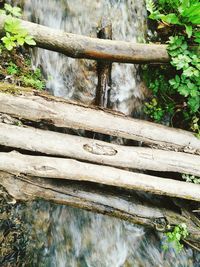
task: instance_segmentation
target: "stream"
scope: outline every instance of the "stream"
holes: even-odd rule
[[[31,214],[28,219],[28,224],[31,225],[32,239],[35,249],[32,260],[32,266],[41,267],[141,267],[167,266],[182,267],[199,266],[194,251],[185,248],[181,253],[177,253],[173,248],[168,251],[162,251],[162,235],[118,219],[66,206],[56,205],[42,201],[38,201],[30,204]],[[147,30],[146,21],[146,9],[143,1],[138,0],[33,0],[25,0],[24,5],[24,18],[44,25],[74,33],[96,37],[97,27],[101,18],[108,18],[112,22],[113,32],[113,39],[123,40],[135,42],[144,42]],[[34,67],[41,67],[47,82],[47,89],[57,96],[80,101],[90,105],[94,99],[97,81],[96,68],[96,62],[80,59],[72,59],[58,53],[36,48],[32,53],[32,63]],[[147,93],[141,81],[137,65],[125,64],[113,64],[112,73],[112,79],[111,100],[113,108],[130,115],[139,116],[141,107]]]

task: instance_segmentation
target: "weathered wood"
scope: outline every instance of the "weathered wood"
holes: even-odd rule
[[[66,181],[59,183],[51,179],[33,178],[21,175],[17,177],[12,174],[0,172],[0,185],[4,187],[11,197],[18,201],[31,201],[37,199],[44,199],[58,204],[67,205],[105,214],[129,221],[133,223],[154,228],[158,231],[168,231],[169,226],[177,225],[184,222],[185,223],[190,234],[188,239],[200,243],[200,234],[197,217],[193,218],[195,216],[191,213],[179,212],[174,211],[179,209],[174,208],[177,206],[172,206],[171,209],[165,207],[164,202],[161,202],[157,207],[157,203],[148,203],[145,199],[134,192],[120,189],[113,190],[113,188],[89,184]]]
[[[200,201],[200,185],[178,181],[137,173],[127,171],[111,167],[103,166],[80,162],[72,159],[66,159],[49,157],[33,156],[23,155],[16,152],[11,152],[9,153],[0,153],[0,171],[12,173],[18,175],[24,174],[36,177],[52,178],[57,179],[64,179],[78,181],[84,181],[125,188],[148,192],[159,195],[164,195],[197,201]]]
[[[178,129],[171,128],[154,123],[131,118],[119,113],[108,110],[99,109],[90,106],[86,106],[73,102],[74,103],[63,100],[65,99],[58,98],[37,92],[23,90],[18,87],[16,87],[15,95],[3,93],[1,93],[3,90],[5,93],[7,86],[7,85],[0,82],[0,112],[11,115],[11,116],[37,122],[45,122],[60,127],[87,130],[134,140],[141,141],[147,144],[152,144],[162,149],[182,151],[195,154],[200,154],[200,141],[193,133]],[[7,91],[13,93],[13,87],[11,91],[8,84],[8,90]]]
[[[97,105],[105,108],[110,107],[110,93],[112,81],[111,76],[112,64],[101,60],[102,61],[97,61],[97,70],[98,82],[96,90],[95,103],[95,105]],[[105,18],[102,18],[102,19],[99,25],[97,33],[97,37],[101,39],[112,39],[112,23]]]
[[[51,29],[51,28],[26,21],[20,20],[23,28],[27,30],[29,34],[33,36],[37,44],[37,46],[46,49],[59,52],[70,57],[77,58],[100,59],[112,62],[135,63],[167,62],[169,62],[169,56],[167,52],[167,45],[141,44],[136,44],[131,42],[108,40],[101,40],[97,38],[93,38],[64,32],[60,30]],[[0,32],[3,33],[4,24],[6,19],[6,16],[1,15],[0,20]]]
[[[0,123],[0,145],[12,148],[16,148],[34,152],[40,152],[49,155],[72,158],[96,163],[118,167],[125,168],[160,171],[177,172],[190,174],[200,176],[200,156],[187,154],[180,152],[166,151],[141,147],[132,147],[116,145],[101,141],[78,136],[59,133],[45,130],[41,130],[33,128],[26,128],[12,125],[8,125],[4,123]]]

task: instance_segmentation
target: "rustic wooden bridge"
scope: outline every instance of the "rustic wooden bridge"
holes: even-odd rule
[[[168,225],[172,225],[184,222],[187,223],[190,235],[186,242],[200,242],[200,221],[198,217],[200,197],[200,185],[175,179],[177,173],[182,173],[200,176],[200,141],[190,132],[128,117],[121,113],[108,109],[76,103],[28,88],[24,88],[5,83],[0,83],[0,184],[14,199],[24,201],[40,198],[62,204],[70,205],[119,217],[139,224],[151,226],[159,230],[165,231]],[[138,63],[165,63],[170,61],[165,45],[134,44],[127,42],[108,40],[104,40],[67,33],[25,21],[21,21],[22,25],[34,38],[38,47],[56,51],[75,58],[84,58],[109,62]],[[74,135],[69,129],[78,129],[133,140],[142,142],[143,146],[125,146]],[[158,206],[146,201],[138,192],[140,191],[147,192],[154,195],[171,197],[170,203],[174,202],[179,211],[169,207],[163,199]],[[6,16],[0,16],[0,32],[3,33],[3,28]],[[166,171],[169,175],[166,179]]]

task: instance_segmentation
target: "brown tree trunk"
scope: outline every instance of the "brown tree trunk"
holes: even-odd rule
[[[33,36],[36,42],[38,47],[54,51],[59,52],[67,56],[75,58],[84,58],[97,60],[99,59],[108,61],[112,62],[135,63],[146,63],[169,62],[169,56],[167,52],[167,45],[141,44],[136,44],[131,42],[108,40],[101,40],[97,38],[93,38],[64,32],[60,30],[51,29],[51,28],[26,21],[20,20],[23,28],[27,30],[29,34]],[[2,15],[0,17],[0,33],[3,33],[4,23],[7,17]]]

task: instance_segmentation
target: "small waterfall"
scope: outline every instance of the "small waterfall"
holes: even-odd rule
[[[184,250],[179,254],[173,250],[162,252],[160,237],[148,230],[118,219],[73,208],[40,201],[30,204],[31,215],[29,214],[28,222],[32,227],[32,236],[34,249],[32,266],[43,267],[166,267],[194,267],[194,254],[192,250]],[[96,28],[100,19],[104,16],[109,18],[112,22],[113,28],[113,39],[141,42],[145,39],[146,26],[145,21],[146,13],[143,1],[137,0],[28,0],[22,1],[24,6],[24,17],[32,21],[69,32],[96,37]],[[78,59],[72,59],[54,52],[47,51],[40,49],[34,49],[32,56],[33,65],[41,67],[46,78],[48,89],[55,95],[77,100],[90,104],[94,98],[97,81],[95,70],[97,64],[93,61]],[[139,111],[146,92],[142,88],[137,66],[125,64],[113,64],[112,77],[112,89],[111,100],[115,108],[128,114]]]
[[[146,11],[142,2],[138,0],[133,1],[127,0],[105,0],[97,1],[85,0],[84,3],[80,0],[67,1],[45,0],[26,0],[24,8],[25,12],[25,16],[28,20],[32,20],[43,25],[49,26],[53,28],[62,29],[69,32],[86,35],[92,37],[96,37],[98,24],[101,18],[105,17],[112,21],[113,29],[113,39],[124,40],[135,42],[144,41],[144,36],[146,24],[145,21]],[[94,98],[97,81],[96,70],[96,62],[87,60],[72,59],[54,52],[44,51],[46,50],[38,49],[34,52],[33,61],[34,66],[42,66],[43,71],[48,81],[47,86],[55,95],[78,100],[82,102],[90,104]],[[111,101],[114,107],[128,114],[135,111],[141,107],[141,102],[144,98],[144,90],[139,90],[140,79],[137,66],[126,64],[113,64],[112,73],[112,82]]]

